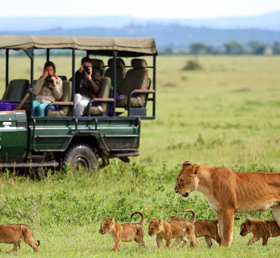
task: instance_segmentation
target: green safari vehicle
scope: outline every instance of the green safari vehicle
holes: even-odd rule
[[[1,69],[4,73],[2,82],[3,96],[0,102],[0,165],[1,169],[34,168],[42,167],[55,168],[60,168],[65,165],[75,168],[80,166],[89,170],[97,170],[109,164],[109,159],[118,158],[125,162],[129,162],[129,157],[139,155],[139,149],[141,125],[142,120],[155,120],[156,92],[156,59],[157,53],[155,41],[151,38],[115,38],[79,37],[13,36],[0,36],[0,58],[4,59],[6,69]],[[61,100],[47,105],[45,117],[34,116],[32,109],[33,101],[35,96],[32,89],[35,82],[34,71],[39,71],[34,62],[37,56],[44,55],[46,61],[53,60],[50,58],[60,52],[65,50],[68,55],[70,75],[59,75],[63,82],[63,94]],[[80,65],[78,61],[84,56],[91,58],[93,69],[101,73],[101,89],[97,97],[91,100],[85,109],[82,117],[74,117],[74,111],[75,79],[75,72]],[[11,66],[17,66],[15,54],[19,53],[21,51],[28,63],[24,78],[16,78],[9,81]],[[79,60],[77,55],[81,55]]]

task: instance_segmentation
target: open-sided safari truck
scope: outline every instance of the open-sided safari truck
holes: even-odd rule
[[[129,157],[139,155],[141,119],[155,119],[156,60],[157,52],[155,42],[152,38],[106,38],[84,37],[54,37],[32,36],[0,36],[0,55],[5,59],[6,69],[1,69],[5,74],[5,87],[2,99],[0,103],[0,168],[62,167],[65,163],[72,167],[80,166],[93,170],[109,165],[109,158],[119,158],[125,162],[129,161]],[[34,76],[36,51],[41,51],[46,57],[45,61],[52,60],[52,55],[63,49],[67,49],[73,61],[69,63],[71,74],[60,76],[63,81],[63,95],[59,101],[51,104],[47,107],[45,117],[38,117],[33,115],[32,106],[34,98],[32,90],[35,80]],[[93,99],[85,109],[83,116],[78,118],[74,116],[74,105],[73,101],[75,92],[75,72],[80,66],[75,57],[80,52],[92,59],[93,69],[99,71],[102,77],[101,90],[97,98]],[[9,81],[11,65],[16,66],[17,62],[13,62],[15,51],[21,51],[26,54],[30,71],[26,74],[26,78],[17,78]],[[151,63],[146,63],[148,58]]]

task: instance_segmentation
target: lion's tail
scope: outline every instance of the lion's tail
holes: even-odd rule
[[[196,216],[194,211],[190,209],[186,209],[186,210],[183,211],[186,212],[191,212],[193,216],[192,217],[189,221],[193,224],[194,224],[196,220]]]
[[[142,212],[138,211],[134,212],[131,214],[131,220],[134,214],[139,214],[141,217],[141,219],[139,223],[142,227],[143,226],[145,219],[144,214]]]
[[[32,229],[28,226],[24,224],[22,224],[20,225],[23,238],[26,243],[31,241],[32,242],[38,247],[40,245],[40,241],[38,239],[36,244],[35,242]]]

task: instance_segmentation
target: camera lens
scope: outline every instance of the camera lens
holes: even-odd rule
[[[90,74],[90,68],[89,67],[85,65],[86,66],[83,66],[84,71],[88,74]]]

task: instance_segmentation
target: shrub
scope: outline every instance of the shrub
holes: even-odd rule
[[[201,70],[202,68],[202,66],[198,63],[199,62],[194,60],[191,60],[187,61],[187,62],[184,68],[183,67],[184,72],[186,70]]]

